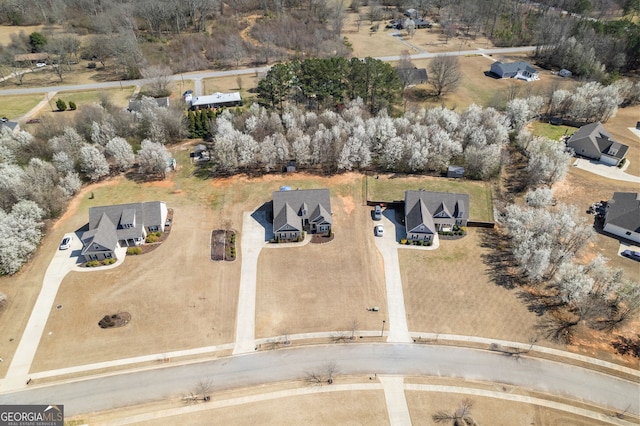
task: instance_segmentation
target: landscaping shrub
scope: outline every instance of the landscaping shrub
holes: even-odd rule
[[[141,247],[131,247],[127,249],[127,254],[132,255],[138,255],[142,253],[142,251]]]
[[[162,232],[161,231],[157,231],[156,233],[155,231],[155,236],[159,238],[160,237],[162,236]]]
[[[97,260],[93,260],[86,263],[86,267],[95,267],[100,265],[101,263]]]
[[[400,241],[401,244],[406,245],[408,243],[407,239],[403,238]]]
[[[102,261],[102,265],[109,265],[115,263],[115,259],[113,258],[109,259],[106,259]]]
[[[153,243],[157,242],[158,238],[155,234],[152,233],[147,236],[145,241],[147,242],[145,243]]]
[[[75,103],[76,102],[70,101],[69,102],[69,109],[73,111],[77,109],[77,107]]]
[[[67,105],[62,99],[58,99],[56,102],[56,107],[57,107],[59,111],[64,111],[67,109]]]

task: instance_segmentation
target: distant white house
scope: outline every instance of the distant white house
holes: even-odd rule
[[[242,104],[240,92],[224,93],[217,92],[211,95],[199,96],[192,98],[190,104],[192,109],[199,109],[216,108],[234,106],[238,106]]]
[[[527,81],[533,81],[539,79],[538,71],[533,68],[528,62],[521,62],[503,63],[498,61],[491,64],[491,72],[501,78],[515,78]]]

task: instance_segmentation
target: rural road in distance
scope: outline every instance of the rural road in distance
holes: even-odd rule
[[[339,371],[335,382],[340,383],[340,375],[359,374],[411,375],[453,377],[516,386],[608,408],[615,412],[640,413],[640,387],[638,383],[574,366],[526,356],[515,358],[484,350],[432,345],[384,343],[380,344],[350,343],[282,349],[175,365],[160,366],[47,385],[37,385],[23,390],[0,394],[0,404],[64,404],[66,415],[74,415],[171,398],[194,391],[201,380],[211,379],[214,390],[253,386],[265,383],[301,379],[310,371],[321,372],[327,361],[334,361]]]
[[[77,85],[63,85],[46,87],[22,88],[0,90],[0,96],[7,95],[35,94],[46,93],[53,91],[63,92],[67,91],[90,90],[133,86],[136,85],[142,85],[146,82],[143,78],[136,80],[131,80],[115,81]],[[462,56],[483,54],[487,55],[530,52],[535,50],[536,46],[482,49],[433,53],[422,53],[410,55],[412,59],[426,59],[435,57],[439,55],[458,56]],[[223,71],[200,71],[173,75],[173,81],[190,80],[252,74],[266,72],[270,67],[261,67],[241,69],[235,69]],[[400,56],[389,56],[377,58],[383,61],[396,61],[400,60]]]

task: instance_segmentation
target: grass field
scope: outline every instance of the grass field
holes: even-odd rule
[[[37,105],[40,101],[44,99],[44,95],[16,95],[12,96],[0,96],[0,116],[7,117],[11,120],[14,120],[19,118],[28,112]]]
[[[381,174],[377,179],[373,176],[366,177],[367,199],[374,201],[385,201],[404,200],[404,191],[409,190],[415,190],[424,189],[428,191],[466,193],[470,195],[470,220],[493,221],[493,212],[491,184],[486,182],[440,178],[424,176],[401,176],[390,174]]]
[[[545,137],[552,140],[559,140],[563,136],[567,135],[569,136],[579,129],[574,127],[562,125],[554,125],[537,121],[532,123],[531,124],[531,131],[533,135],[538,136]]]

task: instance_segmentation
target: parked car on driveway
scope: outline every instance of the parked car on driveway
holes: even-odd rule
[[[71,245],[72,237],[68,236],[65,236],[62,241],[59,247],[60,250],[65,250],[69,249]]]
[[[384,226],[381,224],[377,224],[379,225],[375,225],[374,230],[374,235],[380,237],[382,237],[384,233]]]
[[[622,255],[623,256],[629,258],[636,261],[640,261],[640,252],[638,251],[629,250],[625,250],[621,253]]]
[[[379,205],[375,205],[373,213],[373,220],[377,220],[375,221],[381,220],[382,215],[381,210],[381,206]]]

